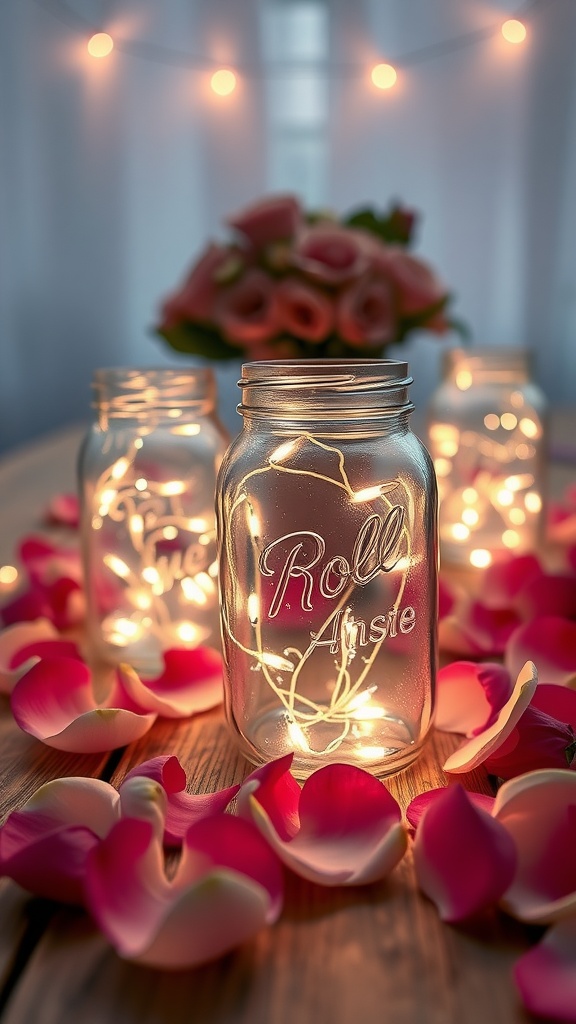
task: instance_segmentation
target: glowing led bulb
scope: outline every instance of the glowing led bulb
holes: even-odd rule
[[[469,556],[471,565],[472,565],[478,568],[486,568],[492,563],[492,557],[490,553],[487,549],[474,549]]]
[[[501,31],[503,36],[509,43],[519,44],[525,40],[527,33],[525,25],[520,21],[516,19],[509,19],[502,24]]]
[[[502,540],[505,546],[511,549],[517,547],[520,543],[521,539],[517,531],[510,529],[507,530],[502,533]]]
[[[95,58],[102,58],[108,56],[112,50],[114,45],[113,40],[109,34],[104,32],[100,32],[93,35],[88,42],[87,47],[89,54]]]
[[[236,89],[236,77],[234,73],[227,69],[220,69],[213,74],[211,80],[211,88],[218,96],[225,96],[230,94]]]
[[[525,496],[525,503],[526,509],[530,512],[536,513],[540,511],[542,507],[542,501],[540,495],[536,492],[528,492]]]
[[[468,527],[463,523],[457,523],[453,525],[451,530],[453,538],[458,541],[464,541],[469,538],[470,531]]]
[[[18,577],[18,570],[13,565],[3,565],[0,569],[0,584],[9,585],[15,582]]]
[[[462,519],[463,523],[469,527],[474,526],[478,523],[479,519],[479,515],[477,511],[470,507],[468,507],[463,510],[462,515]]]
[[[495,430],[499,428],[500,422],[499,417],[495,414],[487,414],[484,418],[484,423],[487,429],[491,430]]]
[[[467,390],[471,387],[473,378],[471,372],[464,369],[459,371],[456,376],[456,385],[458,389],[463,391]]]
[[[397,80],[397,73],[395,69],[392,65],[385,63],[381,63],[373,66],[371,73],[371,79],[374,86],[381,90],[386,90],[392,88],[395,84]]]

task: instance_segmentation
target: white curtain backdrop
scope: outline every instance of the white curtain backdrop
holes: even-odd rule
[[[88,421],[92,370],[105,365],[166,365],[183,362],[150,333],[160,301],[177,284],[208,238],[220,235],[224,216],[269,191],[292,190],[309,206],[330,206],[339,212],[370,203],[384,208],[393,197],[422,212],[417,251],[434,264],[456,296],[455,311],[470,324],[476,343],[529,346],[537,378],[554,406],[576,405],[576,0],[541,0],[523,5],[513,0],[181,0],[6,0],[0,6],[0,452],[67,423]],[[415,377],[414,396],[421,409],[437,382],[443,342],[423,334],[403,348]],[[213,61],[238,68],[238,89],[228,98],[215,97],[207,85]],[[235,367],[218,370],[224,420],[236,430]],[[377,92],[369,82],[370,66],[381,59],[398,64],[398,84],[388,92]],[[526,22],[529,37],[522,46],[507,45],[498,31],[502,19],[516,14]],[[117,43],[110,57],[98,61],[87,55],[86,40],[94,30],[107,30]]]

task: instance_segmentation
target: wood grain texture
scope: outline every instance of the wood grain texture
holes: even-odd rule
[[[170,973],[121,962],[83,913],[61,909],[50,922],[17,981],[0,1019],[3,1024],[59,1024],[80,1019],[85,1024],[164,1024],[356,1024],[498,1024],[524,1024],[528,1020],[520,1008],[510,977],[510,966],[530,940],[525,930],[500,914],[491,914],[472,928],[447,927],[440,922],[434,906],[417,891],[410,851],[388,880],[364,887],[324,889],[287,873],[285,908],[279,921],[243,947],[214,963],[194,970]],[[117,783],[130,768],[148,757],[164,753],[177,753],[188,773],[190,791],[207,792],[241,780],[251,769],[231,743],[220,709],[182,722],[159,720],[149,735],[125,751],[112,778]],[[417,765],[386,783],[403,806],[419,791],[445,783],[439,766],[455,746],[455,737],[433,735]],[[487,778],[480,773],[466,782],[479,789],[487,787]]]

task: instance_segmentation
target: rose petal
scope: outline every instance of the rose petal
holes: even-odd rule
[[[543,571],[539,561],[534,555],[529,554],[509,558],[509,559],[492,563],[484,572],[482,589],[483,601],[486,606],[495,609],[510,608],[514,603],[517,596],[528,586],[543,576]]]
[[[576,750],[574,731],[570,726],[538,709],[531,703],[525,710],[513,729],[504,742],[485,759],[484,766],[487,772],[502,779],[509,779],[529,771],[548,768],[568,768]]]
[[[576,623],[560,617],[544,616],[520,626],[509,639],[505,654],[505,663],[513,677],[518,666],[529,659],[537,664],[540,682],[567,685],[576,673]]]
[[[166,717],[185,717],[211,708],[221,703],[223,698],[222,659],[218,652],[210,648],[199,647],[192,650],[186,649],[167,650],[163,654],[164,672],[155,679],[142,680],[130,665],[120,665],[119,670],[123,686],[138,706]]]
[[[273,916],[269,889],[239,871],[214,865],[205,854],[206,842],[201,845],[200,856],[194,850],[194,826],[187,837],[182,858],[173,881],[169,882],[165,875],[161,848],[149,823],[124,818],[89,856],[86,885],[90,909],[97,922],[121,956],[154,966],[169,968],[190,967],[215,958],[255,935]],[[242,859],[265,864],[266,878],[271,872],[271,852],[263,848],[262,840],[249,824],[236,818],[222,816],[213,820],[226,823],[226,836],[218,829],[218,845],[221,850],[240,849]]]
[[[576,578],[571,576],[542,574],[542,576],[526,586],[518,598],[516,606],[522,617],[526,620],[530,620],[543,616],[555,616],[568,619],[576,619]]]
[[[0,692],[10,693],[19,674],[13,669],[22,662],[18,657],[18,653],[21,649],[40,642],[59,639],[59,633],[48,619],[41,618],[28,622],[19,622],[4,629],[0,632]]]
[[[75,528],[79,526],[79,500],[77,494],[59,494],[52,497],[47,506],[44,517],[47,523],[54,525],[60,525]]]
[[[418,828],[423,815],[429,806],[438,799],[445,792],[447,787],[439,787],[419,794],[411,801],[406,810],[406,818],[414,829]],[[474,805],[491,814],[495,802],[495,798],[489,795],[466,790],[467,795],[469,799]],[[460,785],[458,782],[453,785]]]
[[[568,724],[576,730],[576,690],[563,686],[539,683],[532,699],[531,704],[548,715]]]
[[[11,697],[12,712],[19,728],[54,748],[76,753],[95,753],[114,749],[139,739],[150,729],[156,718],[156,714],[141,714],[123,707],[112,708],[96,704],[93,694],[90,671],[82,662],[68,658],[44,658],[27,671],[15,684]]]
[[[118,814],[118,793],[102,780],[82,778],[67,778],[52,781],[39,788],[20,810],[12,812],[0,830],[0,873],[12,879],[28,891],[45,898],[78,904],[84,903],[83,884],[87,854],[114,824]]]
[[[170,755],[164,755],[149,760],[131,770],[126,776],[119,790],[121,794],[126,783],[133,778],[144,776],[153,779],[163,786],[168,798],[165,815],[164,838],[165,845],[176,846],[180,845],[189,827],[203,818],[223,813],[240,788],[238,784],[214,793],[202,794],[191,794],[184,792],[186,785],[186,775],[177,757]]]
[[[439,730],[462,733],[470,737],[491,725],[495,720],[498,713],[509,698],[512,690],[512,683],[508,671],[500,665],[495,663],[476,664],[472,662],[458,661],[441,668],[438,674],[437,702],[435,724]]]
[[[507,912],[523,921],[546,924],[576,912],[576,859],[573,852],[576,847],[576,772],[565,770],[543,770],[527,773],[504,783],[497,793],[493,814],[506,828],[516,844],[518,859],[516,874],[501,902]]]
[[[470,799],[463,787],[455,785],[447,788],[442,795],[431,803],[422,818],[414,841],[414,861],[419,887],[436,905],[442,920],[449,922],[460,921],[496,904],[511,882],[514,872],[516,857],[514,843],[504,827]]]
[[[526,1009],[532,1014],[548,1019],[576,1022],[576,914],[556,924],[548,930],[543,939],[516,962],[513,971],[514,980]]]
[[[323,885],[352,885],[370,883],[387,875],[403,856],[408,841],[398,804],[382,783],[361,769],[350,765],[332,764],[317,770],[305,782],[300,793],[284,780],[280,788],[281,798],[275,809],[274,821],[265,808],[270,805],[270,792],[266,793],[267,777],[272,779],[273,790],[277,790],[284,771],[285,758],[277,766],[280,775],[261,774],[260,781],[252,779],[246,789],[242,788],[239,796],[240,808],[247,808],[252,819],[286,865],[303,877]]]
[[[471,738],[449,757],[444,765],[444,771],[457,773],[468,772],[480,764],[503,743],[530,702],[537,684],[536,668],[531,662],[527,662],[519,674],[511,695],[506,704],[501,708],[492,724],[482,732]]]

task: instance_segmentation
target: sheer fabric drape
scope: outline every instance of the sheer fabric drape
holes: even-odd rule
[[[526,6],[527,42],[511,47],[492,29],[519,4],[473,0],[356,0],[169,0],[5,0],[0,13],[0,451],[87,416],[91,371],[104,365],[165,365],[179,362],[150,333],[160,298],[175,286],[208,238],[219,234],[225,214],[270,190],[296,190],[307,204],[343,210],[366,203],[384,206],[393,196],[422,211],[418,250],[436,266],[456,296],[455,309],[469,324],[479,344],[527,345],[532,349],[537,377],[554,405],[576,402],[576,5],[570,0],[551,0]],[[436,383],[442,343],[422,335],[404,350],[416,379],[414,397],[421,407]],[[192,62],[191,54],[238,68],[238,88],[229,99],[216,98],[208,86],[208,66]],[[380,94],[369,84],[369,68],[376,60],[398,58],[399,77],[396,89]],[[111,57],[96,62],[85,51],[91,26],[108,30],[117,42]],[[224,419],[235,429],[234,368],[218,370]],[[467,33],[480,33],[467,45],[455,42]]]

